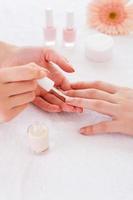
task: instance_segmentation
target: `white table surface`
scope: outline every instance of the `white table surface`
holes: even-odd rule
[[[0,125],[0,200],[90,200],[133,200],[133,138],[116,134],[117,135],[109,134],[97,136],[85,137],[79,134],[79,128],[86,124],[90,124],[107,118],[92,112],[87,112],[83,114],[51,114],[40,111],[38,108],[31,106],[18,117],[12,121],[6,124]],[[64,24],[65,11],[71,7],[75,10],[79,34],[77,48],[73,51],[67,52],[61,48],[61,42],[58,46],[58,50],[68,57],[76,69],[76,73],[67,77],[72,81],[79,80],[103,80],[118,84],[124,85],[132,87],[133,79],[133,36],[123,37],[118,37],[114,38],[115,42],[115,52],[113,60],[104,64],[98,64],[90,62],[86,59],[84,51],[84,40],[90,32],[85,26],[85,7],[88,1],[84,0],[16,0],[12,1],[8,0],[0,0],[0,40],[8,41],[20,45],[43,45],[44,43],[42,32],[42,28],[44,24],[44,9],[50,4],[55,10],[56,21],[59,31],[58,38],[61,38],[61,31]],[[49,127],[50,141],[50,149],[45,153],[38,156],[31,153],[28,147],[27,136],[26,130],[28,126],[36,121],[43,122]]]

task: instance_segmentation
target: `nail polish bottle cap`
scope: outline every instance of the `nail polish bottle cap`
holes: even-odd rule
[[[54,85],[54,81],[53,81],[50,79],[46,77],[45,78],[38,80],[39,85],[47,91],[49,92],[52,88],[53,90]]]
[[[53,14],[53,10],[51,8],[47,8],[45,11],[46,25],[48,27],[53,27],[54,25]]]
[[[67,29],[73,29],[74,27],[75,20],[74,19],[74,12],[72,11],[67,11],[66,18],[66,23]]]

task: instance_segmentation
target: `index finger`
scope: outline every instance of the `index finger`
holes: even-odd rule
[[[65,71],[70,73],[75,71],[72,66],[73,65],[69,65],[71,64],[66,60],[68,59],[66,59],[62,56],[55,52],[54,50],[50,49],[46,49],[45,60],[48,62],[52,62],[56,64],[62,69]]]
[[[79,82],[71,84],[71,86],[72,88],[77,90],[78,89],[87,89],[92,88],[102,90],[109,93],[116,93],[118,91],[119,87],[111,84],[109,83],[108,83],[101,81],[96,81],[92,82]]]
[[[117,112],[118,108],[119,107],[115,104],[108,102],[107,102],[103,100],[88,99],[76,98],[68,97],[67,99],[66,97],[66,102],[67,104],[80,107],[92,110],[103,114],[111,116],[115,116]]]
[[[6,68],[1,68],[0,71],[0,81],[4,83],[9,82],[26,81],[30,80],[39,79],[45,77],[47,75],[47,71],[43,68],[33,63],[29,64],[21,66],[12,67]]]

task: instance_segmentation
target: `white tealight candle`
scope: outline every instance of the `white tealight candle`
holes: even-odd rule
[[[112,37],[104,34],[99,33],[99,34],[90,35],[87,39],[86,44],[86,54],[89,59],[96,62],[105,62],[111,59],[113,55],[113,53],[114,41]]]
[[[35,152],[38,153],[40,153],[48,149],[49,145],[48,133],[48,129],[42,124],[36,124],[36,123],[32,125],[28,128],[28,137],[31,149]]]

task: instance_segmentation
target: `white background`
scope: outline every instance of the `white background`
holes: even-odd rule
[[[0,125],[0,199],[3,200],[86,200],[96,200],[100,199],[105,200],[133,200],[133,138],[116,134],[117,135],[110,134],[97,136],[85,137],[79,134],[79,128],[87,124],[90,124],[105,119],[105,117],[92,112],[86,112],[82,114],[50,114],[41,111],[37,108],[31,106],[17,118],[7,124]],[[104,64],[98,64],[87,61],[84,51],[84,47],[85,39],[91,31],[87,30],[85,23],[85,18],[86,8],[88,0],[25,0],[0,0],[0,40],[14,43],[18,45],[44,45],[43,33],[44,19],[44,10],[49,5],[54,8],[56,24],[58,28],[58,45],[57,49],[66,55],[75,67],[76,71],[73,75],[69,75],[68,78],[73,81],[80,80],[105,80],[117,84],[132,87],[133,79],[133,36],[121,37],[115,37],[115,53],[112,61]],[[50,141],[50,150],[43,154],[38,156],[31,153],[28,147],[26,128],[35,121],[41,121],[49,127]],[[62,29],[65,25],[65,11],[70,8],[74,9],[76,16],[76,24],[78,31],[78,41],[76,49],[70,52],[61,48],[61,35]]]

